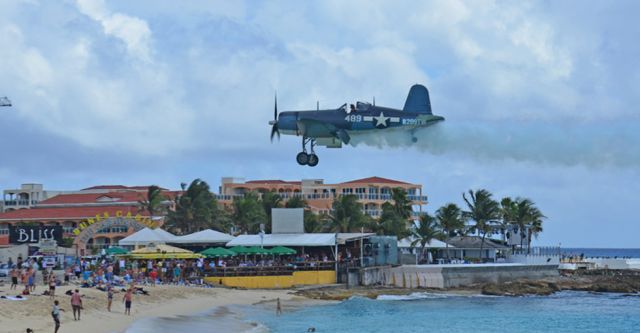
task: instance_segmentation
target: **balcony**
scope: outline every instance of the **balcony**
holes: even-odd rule
[[[39,202],[36,200],[5,200],[4,203],[5,206],[26,206],[35,205]]]

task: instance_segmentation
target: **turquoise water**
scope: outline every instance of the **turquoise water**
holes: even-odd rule
[[[379,301],[362,298],[353,298],[337,304],[309,307],[286,313],[277,318],[272,311],[256,310],[248,313],[249,316],[267,326],[271,332],[307,332],[310,327],[314,327],[316,332],[516,332],[640,332],[640,296],[624,296],[620,294],[592,294],[584,292],[563,292],[550,296],[508,297],[461,296],[429,294],[414,294],[410,296],[388,296]]]

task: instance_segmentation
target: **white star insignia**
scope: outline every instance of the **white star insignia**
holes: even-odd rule
[[[372,117],[376,120],[376,124],[375,126],[377,127],[381,125],[383,126],[387,126],[386,122],[389,118],[390,117],[385,117],[383,112],[382,111],[378,117]]]

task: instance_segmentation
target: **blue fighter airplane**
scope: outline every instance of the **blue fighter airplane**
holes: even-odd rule
[[[412,135],[412,142],[417,142],[414,131],[419,128],[426,127],[444,120],[444,117],[433,115],[432,113],[428,90],[425,86],[417,84],[410,88],[403,110],[377,106],[364,102],[349,105],[345,104],[336,109],[296,111],[286,111],[278,114],[277,103],[277,97],[275,102],[274,119],[268,123],[272,125],[271,140],[277,135],[280,139],[280,134],[302,136],[302,152],[297,154],[296,159],[299,165],[317,166],[319,159],[314,150],[316,145],[331,148],[341,148],[343,144],[349,144],[351,139],[350,134],[394,130],[405,130]],[[307,153],[306,145],[310,143],[310,153]]]

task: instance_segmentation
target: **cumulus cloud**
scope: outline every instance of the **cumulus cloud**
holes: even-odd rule
[[[103,0],[77,0],[78,7],[82,13],[90,17],[101,24],[105,34],[114,36],[124,42],[130,55],[144,61],[151,61],[151,32],[146,21],[120,13],[112,13],[107,8]]]

